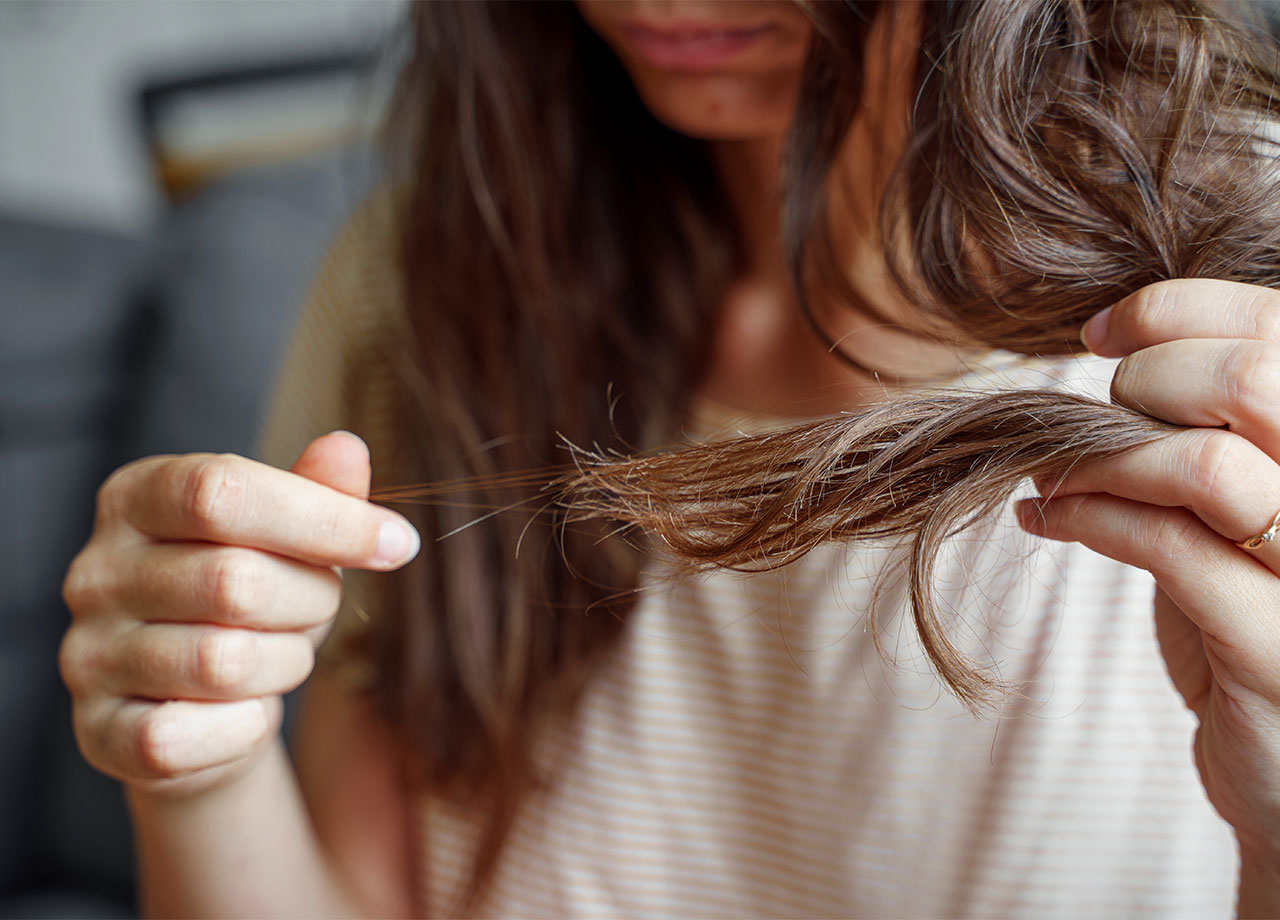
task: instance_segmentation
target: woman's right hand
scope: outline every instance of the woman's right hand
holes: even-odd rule
[[[367,502],[370,474],[368,450],[360,439],[343,431],[312,441],[289,473],[233,455],[196,455],[148,458],[120,468],[101,487],[93,535],[70,567],[63,590],[73,621],[63,640],[59,665],[72,696],[76,738],[86,759],[99,770],[141,791],[184,795],[221,785],[240,775],[279,732],[282,694],[303,683],[313,667],[315,649],[337,611],[342,589],[337,567],[387,571],[405,564],[418,552],[419,536],[402,516]]]

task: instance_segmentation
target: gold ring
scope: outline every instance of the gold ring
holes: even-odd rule
[[[1247,550],[1254,550],[1274,540],[1280,532],[1280,511],[1272,520],[1268,528],[1262,532],[1237,543],[1238,546]]]

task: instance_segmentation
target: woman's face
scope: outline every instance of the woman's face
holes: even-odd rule
[[[768,0],[576,0],[584,19],[618,55],[647,107],[662,122],[681,133],[704,139],[735,140],[782,135],[790,126],[810,35],[810,22],[794,3]]]

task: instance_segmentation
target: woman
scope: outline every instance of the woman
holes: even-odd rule
[[[423,5],[398,117],[410,132],[409,189],[367,210],[338,244],[290,362],[272,441],[282,445],[341,424],[367,434],[387,484],[479,478],[453,502],[414,513],[430,558],[366,589],[312,682],[292,773],[278,738],[279,695],[305,679],[340,592],[331,566],[388,572],[417,554],[419,538],[400,516],[368,503],[369,457],[359,439],[336,433],[311,441],[288,473],[236,458],[152,458],[121,470],[103,488],[96,532],[67,578],[73,621],[61,656],[85,756],[126,783],[138,835],[145,903],[161,915],[495,913],[908,915],[1228,912],[1238,877],[1241,915],[1280,913],[1280,657],[1268,621],[1280,566],[1269,539],[1280,502],[1280,419],[1266,399],[1277,346],[1275,234],[1263,117],[1277,85],[1247,40],[1192,4],[685,4],[580,2],[574,6]],[[1110,302],[1084,329],[1089,349],[1122,360],[1112,398],[1187,428],[1110,457],[1084,452],[1047,501],[1021,505],[1025,529],[1064,544],[1031,558],[1006,513],[937,564],[937,591],[958,616],[951,658],[899,628],[894,545],[815,552],[784,573],[662,586],[643,554],[587,525],[481,512],[531,498],[498,474],[562,461],[561,443],[642,448],[790,417],[901,402],[911,385],[1082,387],[1092,362],[1007,362],[1008,352],[1071,354],[1080,322]],[[946,684],[982,696],[981,666],[1002,670],[1020,692],[1001,698],[1003,719],[972,720],[924,669],[877,670],[866,654],[875,642],[940,663]],[[858,635],[855,615],[880,609],[888,635]],[[1156,649],[1145,577],[1122,562],[1156,575]]]

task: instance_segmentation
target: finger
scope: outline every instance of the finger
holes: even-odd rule
[[[1060,482],[1041,482],[1042,493],[1056,498],[1093,493],[1106,493],[1150,505],[1187,508],[1228,543],[1237,543],[1267,528],[1280,505],[1280,467],[1250,442],[1231,433],[1214,429],[1187,429],[1113,457],[1079,464]],[[1252,559],[1280,575],[1280,540],[1250,552]],[[1228,546],[1229,552],[1242,554],[1245,550]]]
[[[1151,571],[1161,588],[1204,634],[1205,650],[1219,680],[1228,682],[1228,691],[1244,688],[1274,698],[1280,694],[1280,677],[1273,664],[1280,656],[1280,629],[1276,628],[1276,612],[1280,604],[1280,591],[1275,576],[1260,566],[1250,564],[1239,552],[1186,510],[1161,508],[1107,495],[1078,495],[1045,501],[1031,500],[1018,504],[1019,519],[1028,531],[1052,539],[1078,542],[1106,556]]]
[[[268,633],[214,626],[161,623],[147,623],[124,632],[114,640],[104,657],[105,690],[113,695],[158,700],[232,701],[285,693],[302,684],[314,666],[314,648],[310,637],[300,633]]]
[[[305,449],[291,468],[291,472],[362,500],[367,500],[369,495],[371,472],[369,450],[364,441],[352,432],[339,430],[313,440]]]
[[[303,477],[234,455],[193,455],[126,467],[103,487],[118,495],[106,499],[132,526],[155,539],[184,541],[195,540],[252,547],[314,564],[386,570],[404,564],[418,552],[418,534],[401,515],[341,493]]]
[[[323,625],[337,613],[343,587],[339,576],[329,567],[311,565],[274,554],[237,546],[215,546],[205,543],[162,543],[145,545],[134,551],[118,576],[123,580],[121,601],[130,615],[143,620],[202,622],[269,631],[305,630]]]
[[[1154,601],[1154,621],[1156,637],[1170,677],[1175,688],[1186,704],[1202,720],[1213,682],[1212,669],[1207,659],[1201,631],[1181,610],[1162,588],[1157,588]]]
[[[278,730],[282,713],[278,698],[216,703],[186,701],[150,702],[135,700],[100,700],[76,707],[77,734],[87,759],[98,768],[121,779],[147,781],[172,779],[246,758]]]
[[[1280,413],[1277,409],[1277,395],[1280,391],[1280,344],[1248,339],[1188,339],[1154,345],[1131,354],[1119,363],[1110,389],[1113,401],[1176,424],[1204,427],[1226,427],[1255,444],[1275,460],[1280,461]]]
[[[1091,318],[1082,331],[1083,341],[1094,353],[1107,357],[1121,357],[1143,348],[1183,338],[1239,338],[1280,343],[1280,293],[1260,286],[1207,279],[1179,279],[1148,285]]]

